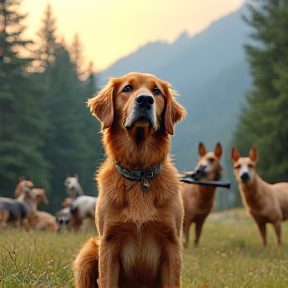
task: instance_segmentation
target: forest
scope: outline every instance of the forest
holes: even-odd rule
[[[44,186],[50,202],[48,211],[54,212],[60,208],[60,204],[66,197],[64,182],[69,175],[77,173],[86,195],[96,195],[97,191],[94,174],[100,158],[101,148],[99,130],[100,126],[87,107],[85,102],[97,92],[95,72],[92,61],[86,68],[84,64],[83,49],[79,35],[76,33],[72,44],[68,44],[57,36],[57,19],[53,16],[52,7],[48,4],[43,14],[42,22],[34,41],[21,37],[25,29],[21,22],[29,15],[23,15],[18,12],[21,2],[0,0],[0,7],[0,171],[0,195],[14,198],[14,191],[20,175],[32,180],[36,187]]]

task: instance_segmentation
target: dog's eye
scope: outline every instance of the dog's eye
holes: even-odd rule
[[[161,94],[161,92],[156,86],[153,90],[153,94],[157,96]]]
[[[247,166],[250,168],[254,168],[254,165],[250,164]]]
[[[208,160],[211,164],[216,160],[214,158],[209,158]]]
[[[236,165],[238,166],[234,166],[234,169],[238,169],[242,166],[240,165]]]
[[[123,88],[122,92],[132,92],[133,91],[133,87],[131,85],[127,85]]]

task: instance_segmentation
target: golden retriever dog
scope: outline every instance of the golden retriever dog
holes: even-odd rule
[[[194,245],[197,247],[199,243],[202,227],[206,218],[213,209],[216,189],[216,187],[193,184],[186,183],[182,183],[181,192],[184,208],[184,231],[185,241],[183,245],[186,249],[189,244],[189,237],[190,227],[192,223],[195,223],[195,238]],[[222,154],[222,148],[220,143],[217,143],[213,152],[206,152],[205,146],[200,141],[198,149],[200,158],[197,164],[196,171],[197,180],[214,181],[218,181],[222,174],[222,168],[220,161]]]
[[[249,157],[241,157],[237,150],[233,146],[231,153],[231,157],[234,164],[234,172],[239,188],[243,203],[246,209],[251,215],[255,221],[259,229],[264,247],[267,245],[266,232],[266,224],[271,223],[274,227],[275,232],[277,237],[277,241],[280,246],[282,244],[281,235],[281,221],[288,219],[288,183],[282,183],[270,184],[262,180],[255,170],[255,168],[258,156],[257,148],[253,146],[250,150]]]
[[[182,267],[182,255],[181,234],[183,214],[183,207],[180,192],[180,182],[178,178],[177,171],[169,157],[170,145],[170,135],[174,135],[174,124],[182,119],[185,115],[185,109],[176,102],[169,84],[152,75],[132,72],[122,77],[111,79],[105,88],[95,97],[87,102],[93,114],[102,122],[103,141],[107,157],[100,169],[96,178],[99,188],[99,194],[96,209],[96,222],[99,238],[99,244],[93,239],[88,240],[81,250],[74,263],[74,268],[77,288],[90,288],[94,287],[109,288],[140,288],[153,287],[157,288],[180,287],[180,282]]]

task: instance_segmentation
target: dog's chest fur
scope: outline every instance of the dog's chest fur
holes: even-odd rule
[[[142,223],[149,221],[158,221],[161,213],[161,209],[167,209],[167,203],[171,201],[179,201],[179,187],[180,183],[175,175],[174,167],[164,163],[162,170],[155,178],[151,180],[151,185],[147,191],[143,192],[141,181],[131,181],[121,176],[113,165],[109,170],[104,168],[105,173],[101,173],[98,175],[99,187],[99,200],[105,199],[105,203],[100,205],[101,207],[105,206],[105,212],[103,213],[114,211],[118,216],[117,221],[125,222]],[[167,175],[172,175],[168,180],[164,181],[163,176]]]
[[[183,215],[183,208],[179,190],[180,183],[176,177],[175,169],[172,165],[164,163],[161,173],[152,180],[150,188],[143,194],[140,181],[130,181],[121,176],[116,169],[112,168],[109,170],[105,169],[105,173],[97,175],[101,183],[99,196],[98,200],[97,217],[100,222],[105,219],[104,227],[109,227],[102,236],[100,241],[105,241],[105,235],[109,235],[109,243],[117,245],[122,265],[126,275],[131,275],[137,273],[141,275],[145,274],[150,277],[157,274],[158,269],[161,258],[165,252],[165,241],[173,241],[179,238]],[[171,175],[164,183],[163,175]],[[142,270],[138,267],[146,267],[147,271]]]
[[[155,229],[157,223],[153,222],[149,222],[145,224],[139,223],[129,223],[123,227],[125,231],[126,227],[129,231],[126,238],[122,243],[121,255],[120,256],[124,271],[127,276],[132,276],[134,272],[140,275],[144,273],[150,274],[150,276],[155,276],[157,272],[159,265],[162,252],[160,242],[158,245],[154,245],[159,241],[159,235],[150,232],[153,229]],[[140,267],[148,267],[147,271],[143,271]]]

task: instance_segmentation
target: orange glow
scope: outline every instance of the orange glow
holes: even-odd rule
[[[215,20],[237,9],[243,4],[244,0],[126,0],[50,0],[54,17],[57,17],[58,31],[59,38],[64,37],[67,43],[71,43],[75,33],[79,33],[81,41],[84,47],[84,55],[87,61],[92,60],[97,70],[101,70],[110,65],[118,59],[134,51],[141,46],[148,42],[159,40],[170,42],[174,41],[182,32],[187,31],[191,36],[201,31],[207,27]],[[25,35],[36,40],[35,34],[39,29],[48,2],[36,0],[23,0],[21,11],[30,13],[25,23],[28,27]]]

